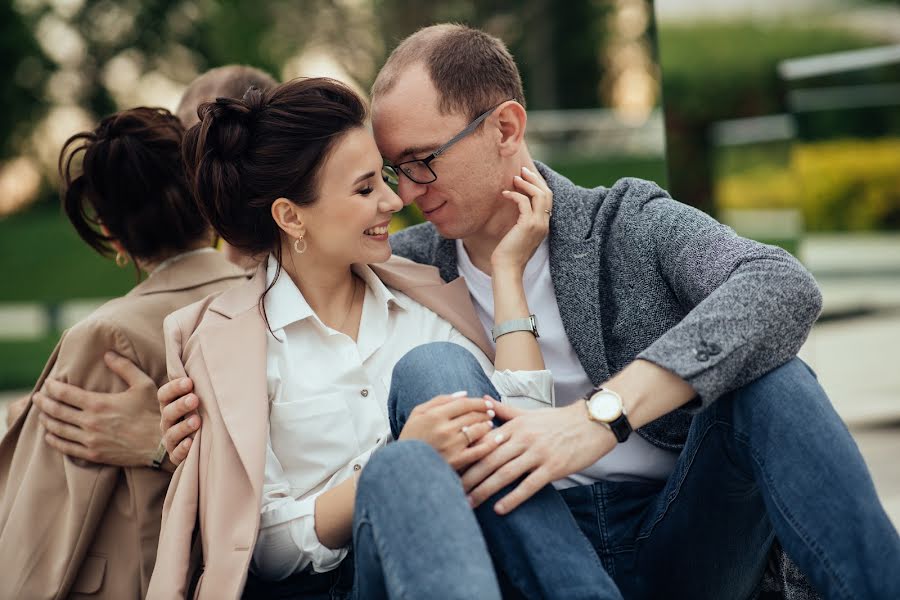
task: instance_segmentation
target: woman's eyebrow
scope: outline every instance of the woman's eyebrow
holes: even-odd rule
[[[362,175],[355,180],[354,181],[352,185],[355,185],[365,180],[375,176],[375,173],[376,172],[372,171]]]

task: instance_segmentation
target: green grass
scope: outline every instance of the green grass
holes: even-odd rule
[[[30,389],[36,381],[59,338],[59,333],[33,340],[21,341],[0,341],[0,390]]]
[[[106,298],[121,295],[136,284],[135,270],[130,266],[119,270],[112,260],[100,257],[79,238],[67,220],[53,208],[39,207],[0,220],[0,279],[4,284],[0,289],[0,302],[59,302],[74,298]]]
[[[601,186],[611,187],[619,179],[625,177],[635,177],[653,181],[665,188],[667,178],[665,161],[661,158],[622,157],[615,159],[609,159],[601,161],[582,159],[551,161],[551,166],[556,170],[580,186],[591,188]]]

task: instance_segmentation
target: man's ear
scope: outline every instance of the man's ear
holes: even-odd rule
[[[274,201],[271,207],[271,214],[277,226],[286,234],[293,239],[297,239],[306,234],[306,229],[303,219],[302,211],[301,207],[284,197],[280,197]]]
[[[501,105],[496,111],[493,118],[498,136],[498,148],[501,156],[507,157],[516,155],[524,143],[524,138],[526,129],[527,115],[523,106],[514,100],[510,100]]]

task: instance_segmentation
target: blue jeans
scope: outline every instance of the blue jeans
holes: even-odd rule
[[[602,561],[603,576],[594,585],[605,597],[713,599],[752,598],[757,592],[775,536],[825,598],[900,599],[900,539],[880,504],[866,466],[855,443],[810,369],[797,358],[741,389],[722,398],[695,417],[684,448],[673,473],[666,482],[601,482],[554,492],[546,489],[541,510],[528,511],[528,503],[507,517],[497,517],[489,508],[496,496],[476,511],[489,547],[500,568],[512,573],[519,589],[540,590],[535,596],[569,597],[552,591],[583,580],[591,567],[579,543],[565,527],[565,521],[550,498],[561,496]],[[413,405],[437,394],[465,389],[472,395],[486,394],[479,368],[449,344],[431,344],[413,350],[396,368],[390,402],[393,430],[398,431]],[[549,549],[563,558],[527,563],[527,551]],[[515,543],[492,540],[502,521],[515,532]],[[470,380],[456,379],[467,367]],[[616,589],[609,589],[607,574],[614,580]],[[565,574],[554,580],[555,569]]]
[[[884,599],[900,597],[900,539],[882,508],[862,456],[811,370],[797,358],[720,400],[694,418],[685,447],[669,480],[658,484],[601,482],[561,492],[625,598],[750,598],[756,592],[774,536],[825,598]]]
[[[509,486],[474,510],[481,530],[470,543],[486,541],[503,587],[504,597],[586,599],[619,599],[623,597],[603,568],[594,549],[581,531],[561,496],[552,486],[547,486],[509,515],[499,516],[493,510],[494,503],[514,488]],[[499,399],[499,395],[472,354],[458,344],[437,342],[417,347],[405,355],[394,368],[389,399],[389,417],[393,435],[396,439],[414,407],[436,396],[466,390],[471,398],[486,395]],[[456,486],[461,494],[462,489],[457,477]]]
[[[440,598],[450,600],[500,600],[501,594],[491,560],[474,515],[463,492],[458,476],[431,446],[415,440],[392,443],[375,453],[362,473],[358,484],[353,523],[353,550],[337,569],[324,573],[301,573],[278,582],[263,582],[251,575],[243,595],[243,599],[363,600]]]

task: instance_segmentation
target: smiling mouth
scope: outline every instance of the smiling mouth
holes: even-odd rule
[[[364,231],[364,234],[370,236],[380,236],[388,234],[388,228],[387,224],[382,226],[378,226],[370,228]]]
[[[445,202],[429,210],[422,210],[423,214],[427,216],[435,212],[441,208],[447,203]]]

